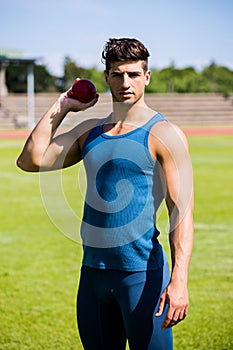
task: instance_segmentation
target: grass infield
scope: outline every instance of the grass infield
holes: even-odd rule
[[[68,350],[82,350],[77,330],[75,310],[76,296],[82,253],[81,246],[60,233],[50,220],[43,205],[40,190],[39,175],[25,173],[16,168],[15,161],[23,144],[22,140],[5,139],[0,141],[1,172],[0,191],[1,195],[0,226],[1,259],[0,270],[0,349],[19,350],[53,350],[57,349]],[[232,309],[233,290],[232,281],[233,185],[233,136],[188,136],[195,177],[195,241],[189,279],[190,301],[189,314],[185,321],[174,327],[174,344],[176,350],[229,350],[233,348]],[[71,207],[79,211],[82,206],[80,193],[77,188],[77,166],[64,170],[62,177],[64,192]],[[160,216],[161,240],[168,253],[168,244],[165,226],[165,213]]]

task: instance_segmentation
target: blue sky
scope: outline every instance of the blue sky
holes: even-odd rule
[[[151,54],[150,66],[160,69],[167,66],[172,62],[178,67],[193,66],[200,69],[214,60],[218,64],[233,68],[233,0],[136,0],[132,1],[122,0],[115,1],[103,0],[46,0],[35,1],[25,0],[0,0],[0,30],[1,36],[0,49],[17,49],[22,51],[25,57],[42,57],[42,63],[46,64],[51,72],[55,74],[62,74],[63,61],[65,56],[69,56],[82,66],[87,67],[95,66],[103,70],[100,59],[103,46],[109,37],[134,37],[144,42]]]

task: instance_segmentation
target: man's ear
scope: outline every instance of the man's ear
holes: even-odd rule
[[[145,86],[148,86],[150,82],[151,73],[152,72],[148,70],[145,74]]]
[[[106,84],[109,85],[109,79],[108,81],[109,75],[105,69],[104,73],[105,79]]]

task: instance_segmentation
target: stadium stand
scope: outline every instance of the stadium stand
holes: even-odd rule
[[[162,113],[171,121],[181,126],[232,126],[233,124],[233,96],[226,96],[211,94],[202,95],[198,94],[146,94],[146,103],[153,109]],[[11,128],[27,128],[27,94],[10,94],[0,98],[0,129]],[[70,113],[70,117],[63,124],[68,126],[73,123],[75,117],[76,123],[79,119],[93,117],[102,117],[108,114],[111,109],[111,98],[109,94],[101,94],[99,102],[94,108],[78,114]],[[57,98],[58,94],[35,94],[35,121],[39,120],[49,107]]]

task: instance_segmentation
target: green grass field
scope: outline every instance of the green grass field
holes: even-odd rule
[[[43,350],[78,350],[82,348],[78,335],[76,325],[75,304],[82,250],[80,245],[61,234],[51,221],[43,205],[40,190],[39,175],[25,173],[16,168],[15,162],[24,141],[14,140],[0,140],[1,175],[0,190],[1,195],[0,226],[1,260],[0,269],[0,349]],[[232,303],[233,296],[232,273],[233,213],[233,136],[218,136],[212,137],[194,136],[189,138],[190,147],[195,177],[195,244],[190,269],[189,287],[190,293],[190,304],[189,315],[184,322],[174,327],[174,341],[176,350],[225,350],[233,348]],[[77,187],[77,167],[65,170],[62,178],[64,190],[70,206],[78,210],[82,207]],[[167,236],[166,232],[161,232],[161,240],[168,252]],[[56,212],[56,200],[54,210]],[[161,228],[163,223],[161,218]]]

